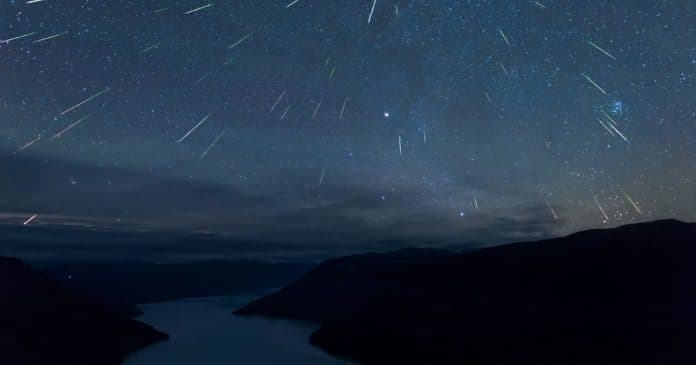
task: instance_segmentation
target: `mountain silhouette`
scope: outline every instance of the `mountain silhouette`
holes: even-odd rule
[[[118,364],[127,354],[152,343],[167,339],[166,335],[155,330],[149,326],[131,319],[129,315],[135,312],[127,308],[116,309],[112,306],[107,307],[61,285],[17,259],[0,257],[0,364],[8,365],[50,364],[54,365]]]
[[[256,261],[214,261],[170,263],[126,262],[111,263],[107,262],[62,262],[51,264],[45,264],[36,268],[66,287],[75,289],[87,294],[105,303],[124,303],[128,305],[166,301],[190,297],[201,297],[256,292],[278,288],[307,272],[313,266],[305,263],[279,263]]]
[[[384,254],[367,254],[328,260],[288,286],[237,311],[241,315],[260,315],[317,321],[322,327],[312,334],[310,341],[333,354],[355,359],[367,364],[613,364],[696,364],[696,292],[693,281],[696,276],[696,225],[672,220],[664,220],[609,229],[584,231],[562,238],[511,244],[460,254],[431,250],[405,250]]]

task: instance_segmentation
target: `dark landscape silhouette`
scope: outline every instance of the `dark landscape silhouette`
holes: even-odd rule
[[[167,335],[130,318],[134,310],[127,308],[106,307],[77,292],[65,288],[17,259],[7,258],[0,258],[0,342],[0,363],[9,365],[22,364],[50,364],[67,365],[118,364],[129,353],[158,341],[167,340]]]
[[[40,270],[67,287],[76,289],[86,293],[105,303],[123,303],[129,305],[166,301],[190,297],[200,297],[246,293],[277,288],[300,276],[313,266],[307,263],[277,263],[257,261],[226,261],[218,260],[160,264],[143,262],[137,263],[121,262],[115,263],[65,262],[40,265]]]
[[[327,260],[307,272],[309,265],[243,261],[229,262],[219,261],[167,264],[129,263],[71,263],[38,265],[44,274],[16,259],[0,258],[0,348],[3,364],[115,364],[137,349],[167,339],[167,335],[132,319],[139,313],[132,304],[192,297],[255,292],[288,284],[278,291],[254,301],[236,311],[236,315],[278,317],[316,322],[322,326],[306,340],[332,354],[368,364],[629,364],[688,364],[696,360],[696,294],[691,283],[696,273],[696,224],[665,220],[601,230],[588,230],[562,238],[511,244],[467,252],[413,248],[384,253],[368,253]]]
[[[536,242],[518,243],[461,254],[430,250],[406,250],[385,254],[367,254],[329,260],[278,292],[254,302],[236,313],[243,315],[260,315],[295,318],[319,322],[323,326],[311,336],[311,342],[334,354],[357,359],[367,364],[463,364],[686,364],[696,362],[696,293],[691,282],[696,275],[696,225],[669,220],[625,226],[614,229],[583,231],[567,237]]]

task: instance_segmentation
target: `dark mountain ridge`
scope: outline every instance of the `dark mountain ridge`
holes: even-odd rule
[[[62,365],[99,364],[118,364],[127,354],[155,342],[167,339],[166,335],[128,317],[130,310],[104,306],[72,290],[64,288],[44,275],[32,269],[20,260],[0,257],[0,354],[0,363],[5,365],[54,364]]]
[[[625,226],[613,229],[584,231],[566,237],[535,242],[517,243],[460,254],[423,250],[405,251],[389,254],[371,254],[328,260],[290,285],[239,310],[237,314],[275,316],[317,321],[323,326],[311,336],[311,342],[335,354],[356,359],[368,364],[400,363],[411,364],[435,363],[510,364],[673,364],[696,363],[696,294],[692,281],[696,274],[696,225],[667,220]]]
[[[198,297],[257,292],[278,288],[299,277],[311,268],[311,264],[301,263],[277,263],[258,261],[225,261],[219,260],[176,263],[145,263],[125,262],[119,263],[91,262],[64,262],[34,266],[67,287],[79,290],[92,296],[96,299],[108,303],[124,303],[130,305],[173,300],[189,297]]]

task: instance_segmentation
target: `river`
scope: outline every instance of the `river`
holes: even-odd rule
[[[234,296],[185,299],[169,302],[146,304],[138,306],[145,314],[137,319],[171,335],[170,340],[152,345],[131,355],[124,361],[124,365],[156,365],[160,364],[175,365],[279,365],[348,365],[350,362],[330,356],[320,349],[309,344],[309,334],[319,326],[311,323],[255,317],[237,317],[232,312],[255,298],[254,296]]]

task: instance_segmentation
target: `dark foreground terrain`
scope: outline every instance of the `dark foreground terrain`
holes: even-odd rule
[[[408,250],[387,254],[369,254],[329,260],[282,290],[252,303],[237,312],[243,315],[265,315],[317,321],[323,326],[311,336],[311,342],[334,354],[349,357],[370,364],[691,364],[696,362],[696,225],[673,221],[657,221],[612,229],[584,231],[564,238],[513,244],[462,254],[449,254],[438,251]]]
[[[7,365],[51,364],[60,365],[98,364],[102,365],[117,364],[129,353],[155,342],[167,339],[166,335],[155,330],[149,326],[128,318],[133,311],[127,308],[105,307],[78,293],[63,287],[43,274],[34,270],[19,260],[0,257],[0,364]]]
[[[127,262],[116,263],[82,262],[63,262],[51,264],[43,264],[35,267],[66,287],[76,289],[89,295],[102,302],[109,303],[124,303],[128,305],[176,300],[182,298],[243,294],[278,288],[283,286],[307,272],[313,266],[305,263],[276,263],[257,261],[201,261],[197,262],[168,263],[164,264]]]

